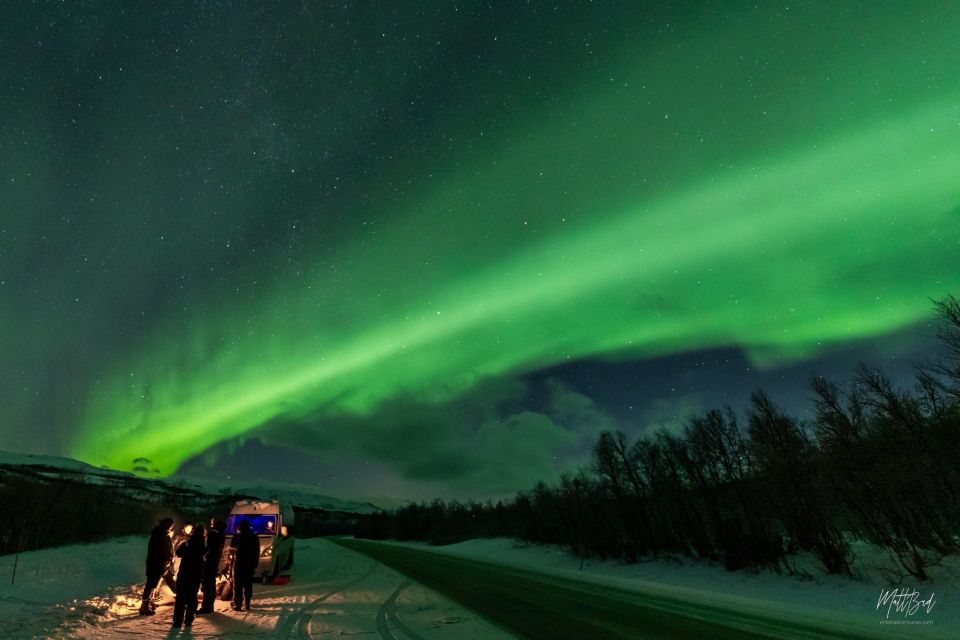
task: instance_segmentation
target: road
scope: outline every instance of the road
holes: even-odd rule
[[[567,577],[447,555],[410,547],[348,539],[336,539],[336,543],[357,551],[396,570],[493,621],[521,638],[560,640],[565,639],[690,639],[743,640],[765,638],[778,638],[794,640],[834,638],[852,639],[890,637],[879,624],[874,628],[843,626],[836,621],[805,620],[750,611],[748,606],[741,610],[667,596],[653,590],[641,591],[574,579]]]

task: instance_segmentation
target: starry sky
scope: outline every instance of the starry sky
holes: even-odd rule
[[[796,414],[809,411],[806,382],[814,372],[845,379],[860,360],[877,364],[905,380],[914,360],[935,356],[931,298],[960,293],[960,8],[956,2],[770,2],[326,2],[12,3],[0,14],[0,399],[0,449],[55,454],[153,475],[185,474],[309,483],[340,496],[385,495],[401,498],[504,496],[583,464],[600,430],[678,429],[689,414],[726,403],[742,408],[751,390],[761,386]]]

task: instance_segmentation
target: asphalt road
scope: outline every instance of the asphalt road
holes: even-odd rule
[[[745,640],[757,638],[778,638],[795,640],[833,638],[883,638],[880,629],[840,629],[838,623],[825,620],[797,621],[680,599],[651,592],[623,589],[515,567],[495,564],[396,545],[349,539],[333,539],[336,543],[364,554],[400,572],[476,612],[522,638],[549,639],[690,639]]]

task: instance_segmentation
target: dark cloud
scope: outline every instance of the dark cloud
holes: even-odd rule
[[[909,382],[913,365],[895,354],[918,344],[905,335],[872,345],[835,350],[811,361],[767,372],[756,371],[741,353],[734,349],[691,353],[644,361],[622,362],[582,362],[529,375],[485,380],[459,396],[440,402],[427,395],[397,397],[384,402],[370,415],[316,413],[300,420],[270,424],[246,438],[221,443],[183,465],[181,472],[222,476],[239,474],[266,479],[283,478],[321,486],[341,496],[360,497],[375,495],[428,499],[436,496],[461,499],[505,497],[589,463],[591,449],[600,431],[620,429],[632,437],[662,429],[678,433],[692,415],[727,405],[741,410],[754,388],[765,388],[793,414],[809,410],[806,388],[810,376],[819,372],[839,380],[848,379],[859,354],[889,370],[898,381]],[[925,352],[936,346],[928,342]]]
[[[315,415],[305,422],[274,424],[259,431],[255,438],[217,446],[184,465],[181,472],[195,472],[200,468],[223,474],[240,466],[248,474],[275,475],[278,469],[238,464],[237,457],[254,457],[250,449],[269,449],[263,459],[287,459],[293,462],[283,466],[305,480],[337,476],[347,494],[375,491],[400,483],[419,488],[417,495],[429,488],[437,495],[464,498],[500,498],[531,487],[536,481],[556,479],[560,473],[585,463],[599,431],[623,427],[586,396],[556,378],[534,383],[514,378],[503,378],[484,382],[450,402],[438,404],[411,398],[392,399],[369,416]],[[349,460],[358,473],[343,469],[342,460]]]

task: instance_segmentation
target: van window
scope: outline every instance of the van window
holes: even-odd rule
[[[226,523],[226,534],[230,535],[238,533],[239,529],[239,524],[242,520],[246,520],[250,522],[252,532],[261,535],[275,535],[277,530],[277,516],[274,514],[235,514],[228,516]]]

